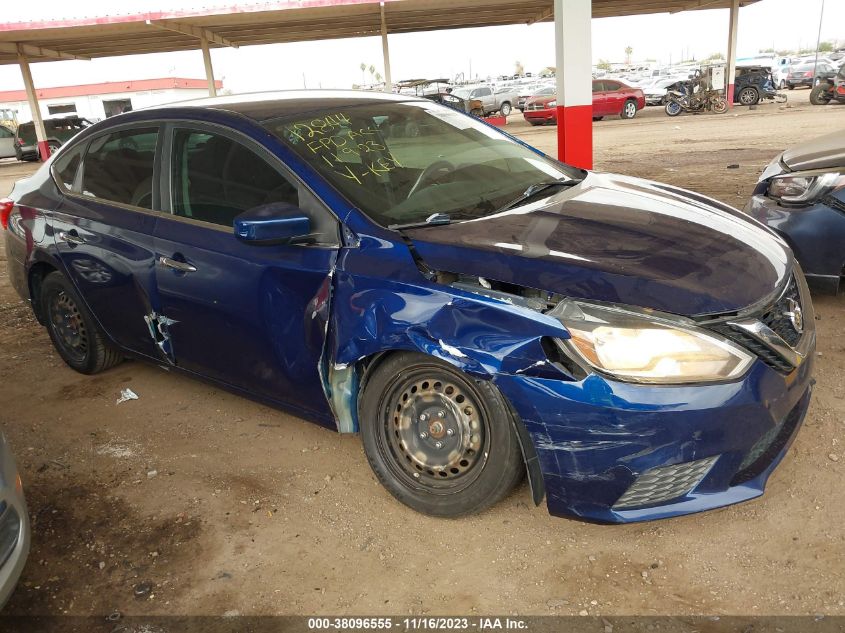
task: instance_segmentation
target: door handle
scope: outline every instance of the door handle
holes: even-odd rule
[[[72,246],[84,244],[85,240],[74,233],[59,232],[58,239]]]
[[[186,273],[189,272],[196,272],[198,268],[186,262],[163,256],[159,256],[159,263],[163,266],[173,269],[177,271]]]

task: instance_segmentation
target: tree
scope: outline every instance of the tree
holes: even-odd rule
[[[376,84],[377,83],[381,83],[382,79],[382,76],[380,72],[376,72],[375,75]]]
[[[820,43],[818,48],[819,52],[832,52],[835,50],[832,42],[828,41],[825,41]]]
[[[367,66],[365,62],[361,62],[360,67],[362,74],[362,86],[365,82],[365,73]]]
[[[633,49],[630,45],[625,48],[626,62],[626,64],[630,64],[632,57]]]
[[[712,54],[703,61],[707,61],[724,60],[725,58],[723,54],[719,52],[717,52]]]
[[[609,61],[604,59],[599,59],[599,61],[597,65],[596,64],[597,69],[608,71],[613,70]]]

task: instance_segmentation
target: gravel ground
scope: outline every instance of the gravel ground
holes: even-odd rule
[[[47,336],[9,286],[5,264],[0,264],[0,314],[6,326],[0,332],[0,421],[17,452],[33,521],[34,545],[22,581],[5,612],[11,614],[295,614],[708,614],[845,614],[844,478],[845,470],[845,345],[840,337],[845,320],[843,299],[818,296],[818,383],[806,424],[760,500],[700,515],[638,525],[600,526],[550,517],[543,506],[532,507],[525,483],[501,504],[481,515],[454,521],[425,518],[400,505],[374,481],[357,437],[343,437],[211,386],[137,362],[127,362],[104,374],[87,378],[66,368],[52,349]],[[806,106],[806,91],[795,90],[789,107],[769,105],[722,115],[668,117],[650,108],[631,121],[607,120],[595,124],[596,168],[651,178],[695,189],[741,208],[763,166],[784,147],[845,124],[845,106]],[[529,128],[516,114],[507,129],[548,152],[555,147],[554,129]],[[33,167],[0,160],[0,195]],[[141,399],[115,405],[119,391],[130,386]]]

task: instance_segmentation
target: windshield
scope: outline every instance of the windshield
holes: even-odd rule
[[[466,88],[456,88],[458,89],[453,89],[452,93],[464,99],[468,99],[468,98],[472,91],[472,89]]]
[[[517,198],[530,186],[559,180],[581,179],[584,172],[541,156],[474,118],[432,102],[396,102],[390,101],[315,112],[305,116],[275,119],[263,122],[268,129],[315,169],[372,220],[384,226],[422,222],[433,214],[447,214],[452,221],[485,217]]]
[[[546,87],[539,89],[535,94],[535,96],[542,96],[551,95],[555,93],[555,88],[553,87]]]

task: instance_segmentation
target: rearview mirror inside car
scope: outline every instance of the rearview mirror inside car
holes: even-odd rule
[[[289,243],[310,234],[310,218],[299,208],[290,204],[277,202],[262,205],[246,211],[237,216],[234,220],[234,233],[240,240],[257,245],[271,245]]]

